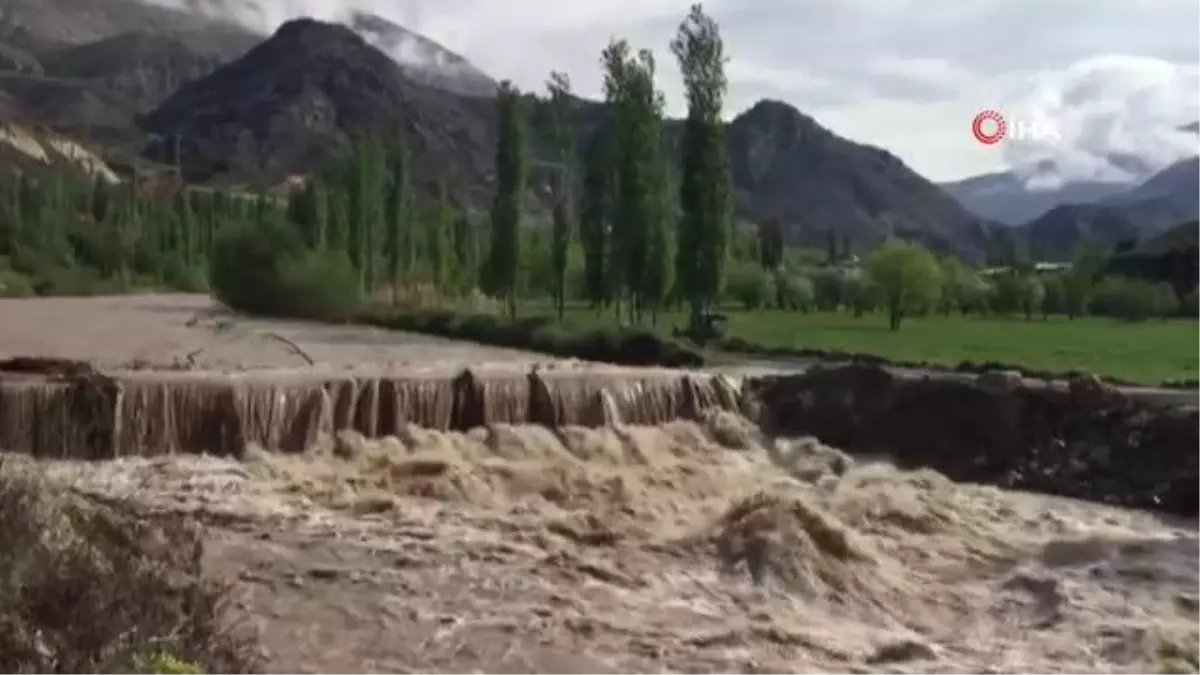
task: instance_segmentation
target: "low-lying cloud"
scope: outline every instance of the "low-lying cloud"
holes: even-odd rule
[[[1087,59],[1058,72],[1039,73],[1025,93],[1004,111],[1015,119],[1048,122],[1058,131],[1060,138],[1006,140],[1004,147],[1005,160],[1018,172],[1040,186],[1051,187],[1064,180],[1081,180],[1126,182],[1138,180],[1183,158],[1196,155],[1200,144],[1195,133],[1178,128],[1196,119],[1200,87],[1200,69],[1143,57],[1116,55]]]

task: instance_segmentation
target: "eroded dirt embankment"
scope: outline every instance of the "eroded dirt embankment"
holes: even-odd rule
[[[908,467],[930,467],[956,480],[970,481],[1187,515],[1197,514],[1198,458],[1197,447],[1200,431],[1196,406],[1154,406],[1090,378],[1078,378],[1060,386],[1037,383],[997,372],[969,382],[932,378],[899,377],[877,367],[851,366],[833,369],[816,369],[801,375],[759,378],[748,381],[748,387],[761,402],[764,423],[776,434],[808,434],[853,454],[883,454]]]

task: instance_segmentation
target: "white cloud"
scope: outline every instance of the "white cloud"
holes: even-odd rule
[[[1155,0],[1153,8],[1127,0],[711,0],[704,6],[720,22],[731,58],[729,109],[733,115],[764,96],[788,101],[844,136],[884,146],[930,178],[944,180],[1009,166],[1024,167],[1049,158],[1072,176],[1115,176],[1106,153],[1134,153],[1156,166],[1188,150],[1171,127],[1197,117],[1200,6],[1193,0]],[[249,0],[192,0],[240,5],[239,17],[265,31],[289,17],[304,14],[333,19],[348,8],[372,11],[445,44],[498,78],[510,78],[526,89],[541,89],[550,69],[566,70],[581,95],[600,94],[599,53],[612,35],[627,38],[636,46],[655,48],[660,62],[662,85],[674,114],[681,112],[682,92],[667,44],[691,0],[258,0],[259,10],[246,10]],[[971,139],[970,123],[977,110],[996,107],[1009,115],[1053,118],[1064,132],[1062,143],[1006,143],[984,148]]]

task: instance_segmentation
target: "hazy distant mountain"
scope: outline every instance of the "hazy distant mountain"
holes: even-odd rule
[[[1027,187],[1027,180],[1012,172],[996,172],[939,185],[964,207],[981,217],[1006,225],[1015,226],[1035,219],[1060,205],[1098,202],[1128,189],[1130,185],[1123,183],[1088,181],[1067,183],[1057,188],[1045,190],[1032,190]]]
[[[1085,239],[1103,246],[1111,246],[1123,240],[1135,239],[1146,240],[1178,226],[1182,222],[1195,220],[1200,213],[1200,158],[1191,158],[1171,165],[1137,186],[1096,203],[1059,205],[1020,228],[1033,251],[1042,258],[1061,258],[1069,255],[1078,242]]]
[[[1057,206],[1030,222],[1015,229],[1028,241],[1029,249],[1035,258],[1042,260],[1068,260],[1081,241],[1087,241],[1105,248],[1112,248],[1117,242],[1140,238],[1138,227],[1115,209],[1094,204],[1072,204]]]
[[[1138,157],[1130,154],[1113,154],[1107,158],[1110,163],[1132,177],[1127,182],[1095,181],[1073,181],[1052,189],[1035,189],[1028,186],[1028,181],[1014,172],[997,172],[946,183],[939,185],[967,209],[984,218],[1007,225],[1016,225],[1028,222],[1061,205],[1098,203],[1121,195],[1154,176],[1154,170]],[[1180,127],[1181,131],[1200,133],[1200,121]],[[1054,174],[1054,166],[1041,166],[1038,170],[1048,174]]]

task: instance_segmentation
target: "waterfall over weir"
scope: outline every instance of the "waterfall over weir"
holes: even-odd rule
[[[103,459],[123,456],[205,452],[220,455],[239,455],[250,442],[278,452],[302,452],[322,435],[351,429],[371,438],[395,434],[407,424],[438,430],[462,430],[497,423],[595,427],[613,423],[658,424],[678,419],[697,419],[712,408],[735,410],[741,406],[741,382],[724,376],[668,370],[618,368],[589,365],[532,368],[487,366],[458,370],[439,368],[337,372],[329,370],[266,370],[225,373],[190,371],[133,371],[58,373],[0,373],[0,449],[41,457]]]

